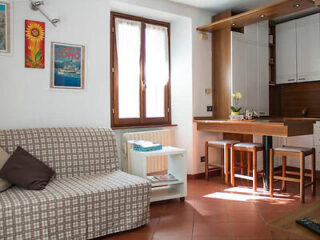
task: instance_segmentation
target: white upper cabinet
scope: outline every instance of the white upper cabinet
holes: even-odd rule
[[[296,52],[297,47],[296,26],[296,20],[276,25],[276,80],[278,84],[288,83],[297,82],[297,50]]]
[[[320,80],[320,14],[316,14],[281,24],[276,26],[276,55],[277,83],[279,84],[297,82],[316,81]]]
[[[262,115],[269,115],[269,56],[268,33],[268,22],[266,21],[256,24],[246,26],[244,30],[244,34],[236,32],[232,32],[232,92],[241,92],[243,95],[243,99],[241,100],[241,104],[244,108],[253,110]]]
[[[309,81],[315,81],[320,80],[320,14],[315,14],[313,15],[296,20],[297,38],[297,66],[298,82]]]

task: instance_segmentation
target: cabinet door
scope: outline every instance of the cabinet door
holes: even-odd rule
[[[246,69],[247,75],[246,73],[247,81],[247,107],[248,109],[252,109],[257,112],[259,112],[259,100],[260,96],[259,95],[260,91],[259,78],[259,71],[258,52],[258,48],[257,43],[254,43],[248,42],[246,48]]]
[[[258,52],[259,74],[259,106],[258,113],[262,116],[268,116],[269,114],[269,76],[270,72],[269,65],[269,24],[268,20],[263,22],[258,23]]]
[[[320,14],[316,14],[296,20],[297,32],[297,52],[298,80],[299,82],[310,81],[315,81],[320,80]]]
[[[244,34],[236,32],[232,32],[232,78],[231,91],[234,92],[241,92],[243,96],[243,98],[240,103],[241,106],[246,107],[247,107],[247,67],[246,60],[245,62],[246,56],[246,48],[247,44],[244,37]],[[231,104],[233,104],[232,101]]]
[[[240,104],[246,109],[251,109],[262,115],[269,115],[269,54],[268,31],[269,31],[268,22],[262,22],[262,23],[250,25],[245,27],[244,34],[235,32],[232,32],[232,92],[240,92],[243,94],[243,98]]]
[[[284,23],[283,23],[276,26],[276,65],[277,63],[276,72],[276,80],[278,84],[288,83],[297,82],[297,69],[296,71],[297,63],[297,56],[296,25],[296,20]]]

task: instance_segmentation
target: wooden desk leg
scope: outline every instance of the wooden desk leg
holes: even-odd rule
[[[248,152],[247,155],[247,175],[250,176],[251,174],[251,152]]]
[[[305,178],[305,157],[303,153],[300,153],[300,199],[303,204],[305,201],[305,180],[304,182]]]
[[[229,182],[229,152],[230,146],[226,145],[224,149],[225,153],[224,155],[225,157],[225,182],[227,185]],[[223,169],[222,170],[223,172]]]
[[[231,181],[233,188],[235,185],[235,176],[234,178],[235,172],[235,151],[233,147],[231,147]]]
[[[224,175],[224,166],[223,168],[224,164],[224,149],[225,148],[221,149],[221,175],[222,179]]]
[[[208,142],[206,142],[205,145],[205,178],[208,180],[209,163],[207,162],[209,161],[208,158]]]
[[[244,175],[244,156],[245,152],[241,151],[240,152],[240,161],[241,175]]]
[[[253,188],[254,192],[257,192],[257,179],[258,181],[257,176],[257,153],[256,148],[253,153]]]
[[[273,145],[273,137],[271,136],[263,136],[264,153],[263,164],[263,184],[264,190],[268,190],[269,186],[270,174],[270,162],[269,164],[270,156],[270,149],[272,149]]]
[[[270,190],[269,188],[270,192],[270,197],[273,197],[274,196],[273,187],[273,178],[274,162],[274,158],[273,149],[270,149],[270,161],[269,159],[270,163]]]
[[[282,177],[285,177],[286,175],[286,168],[287,158],[286,156],[282,156]],[[286,181],[282,180],[282,191],[285,191],[286,189]]]
[[[311,179],[313,184],[312,187],[312,192],[314,197],[316,194],[316,164],[315,153],[315,149],[313,149],[313,152],[311,156],[312,164],[312,170],[311,168],[312,174],[312,179]]]

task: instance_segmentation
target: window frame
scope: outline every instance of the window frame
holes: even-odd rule
[[[111,12],[110,15],[110,97],[111,109],[110,107],[111,125],[112,128],[137,127],[143,127],[167,125],[171,125],[171,58],[170,39],[171,41],[170,32],[170,23],[145,18],[121,13],[115,12]],[[119,109],[118,98],[119,94],[118,90],[117,65],[116,37],[115,24],[115,18],[119,18],[141,22],[141,36],[140,79],[140,118],[133,118],[119,119]],[[145,28],[146,24],[150,24],[165,27],[168,29],[168,43],[169,65],[169,79],[164,89],[165,93],[164,111],[165,115],[163,118],[146,118],[146,92],[144,87],[145,81],[144,71],[145,67]]]

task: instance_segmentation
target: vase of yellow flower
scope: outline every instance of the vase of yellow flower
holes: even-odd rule
[[[233,116],[237,116],[240,115],[240,112],[242,108],[240,106],[239,108],[239,103],[242,98],[242,94],[239,92],[237,92],[232,94],[233,105],[231,107],[231,113]]]

